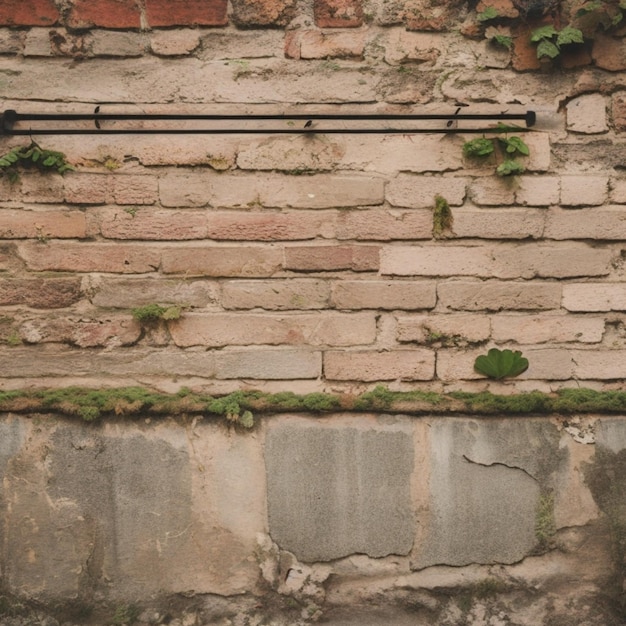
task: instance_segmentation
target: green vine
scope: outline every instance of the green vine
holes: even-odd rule
[[[0,174],[7,176],[10,182],[16,182],[19,178],[19,169],[36,169],[42,172],[56,172],[61,174],[74,169],[72,165],[68,163],[64,154],[60,152],[41,148],[34,140],[29,146],[19,146],[12,149],[0,157]]]
[[[509,136],[507,134],[491,138],[481,137],[465,142],[463,146],[463,153],[467,158],[482,159],[495,154],[496,150],[496,144],[501,146],[504,156],[504,160],[496,168],[496,173],[500,176],[504,177],[524,173],[525,167],[515,158],[518,156],[529,156],[530,150],[527,144],[517,135]],[[503,133],[507,133],[511,128],[500,124],[497,128]]]

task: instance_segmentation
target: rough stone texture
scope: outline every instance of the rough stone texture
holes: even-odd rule
[[[314,0],[314,17],[316,25],[321,28],[347,28],[360,26],[363,22],[363,9],[361,0]]]
[[[591,134],[602,133],[608,130],[606,111],[606,101],[604,97],[599,94],[591,94],[574,99],[567,104],[567,125],[569,130],[578,133]]]
[[[433,376],[435,365],[435,354],[432,350],[419,349],[415,350],[398,350],[391,352],[361,351],[327,351],[324,355],[324,374],[327,379],[341,381],[356,381],[361,380],[369,382],[376,381],[404,380],[409,381],[430,380]]]
[[[328,561],[361,552],[375,558],[394,554],[408,554],[412,544],[412,511],[410,493],[410,477],[413,470],[412,440],[410,426],[406,421],[388,424],[383,421],[370,421],[365,428],[355,420],[337,420],[329,422],[294,419],[268,427],[266,453],[269,530],[273,540],[303,562]]]

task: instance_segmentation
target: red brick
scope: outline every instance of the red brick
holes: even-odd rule
[[[143,209],[130,212],[118,209],[114,209],[102,213],[100,225],[101,232],[104,237],[112,239],[159,240],[180,240],[201,239],[205,238],[207,233],[206,214],[202,211],[176,211]]]
[[[361,26],[363,22],[363,13],[361,0],[315,0],[314,5],[314,17],[316,25],[321,28],[344,28]]]
[[[329,351],[324,354],[324,374],[327,379],[332,380],[378,381],[399,379],[404,380],[430,380],[434,377],[435,365],[435,356],[434,351],[424,349],[382,352],[372,351]]]
[[[232,19],[235,24],[242,27],[274,26],[278,27],[287,25],[295,15],[296,0],[232,0]]]
[[[514,69],[519,71],[536,70],[542,67],[541,61],[537,58],[537,49],[536,45],[530,41],[532,31],[540,25],[531,25],[525,22],[519,22],[513,26],[512,30],[513,40],[512,65]]]
[[[42,211],[2,209],[0,213],[0,238],[10,239],[27,238],[45,239],[50,238],[84,238],[86,234],[86,225],[84,212],[78,211],[71,211],[57,210]]]
[[[26,263],[28,269],[39,271],[111,272],[120,273],[138,273],[153,272],[158,269],[160,260],[159,252],[139,245],[103,244],[93,243],[62,243],[58,244],[54,243],[25,243],[19,246],[19,253]]]
[[[148,26],[153,27],[176,26],[222,26],[227,24],[227,0],[145,0]]]
[[[611,71],[619,71],[626,70],[626,41],[622,38],[615,38],[609,35],[597,33],[593,43],[592,56],[596,66]]]
[[[22,305],[39,309],[68,307],[81,299],[81,293],[80,278],[39,278],[37,279],[0,279],[0,305]]]
[[[59,18],[59,13],[53,1],[54,0],[3,0],[0,3],[0,26],[50,26],[56,24]]]
[[[285,269],[304,271],[327,271],[340,270],[365,271],[377,271],[379,267],[379,258],[380,248],[376,246],[304,246],[300,247],[285,247]]]
[[[131,28],[140,28],[140,10],[137,0],[77,0],[69,13],[68,26],[72,28],[88,28],[97,27],[122,29]]]
[[[476,12],[481,13],[490,7],[496,10],[498,17],[503,18],[515,18],[519,17],[519,12],[511,0],[480,0],[476,6]]]

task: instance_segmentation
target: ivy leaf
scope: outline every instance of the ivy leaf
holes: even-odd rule
[[[576,13],[576,17],[582,17],[582,16],[602,8],[602,3],[598,0],[594,0],[583,5]]]
[[[559,48],[553,43],[548,40],[543,39],[539,44],[537,48],[537,57],[540,58],[544,57],[548,57],[552,59],[556,58],[560,52]]]
[[[491,6],[487,6],[483,12],[477,14],[477,21],[482,22],[494,19],[498,17],[498,13],[495,7]]]
[[[524,358],[520,351],[502,350],[494,348],[489,350],[487,355],[482,355],[476,358],[474,368],[477,372],[491,378],[498,380],[507,377],[514,377],[519,375],[528,369],[529,365],[528,359]]]
[[[494,153],[494,145],[491,140],[484,138],[478,138],[467,142],[463,146],[463,151],[466,156],[471,157],[484,157]]]
[[[527,145],[521,138],[516,136],[514,136],[507,138],[499,138],[500,142],[504,144],[506,152],[510,154],[514,154],[517,152],[523,155],[528,156],[530,151]]]
[[[557,46],[575,43],[584,43],[584,37],[582,31],[576,28],[571,27],[567,26],[560,31],[557,38]]]
[[[531,34],[531,42],[537,43],[545,39],[550,39],[557,35],[558,35],[558,31],[551,25],[547,25],[534,30]]]
[[[502,46],[510,50],[513,44],[513,40],[511,36],[499,34],[493,36],[491,40],[497,44]]]
[[[612,18],[611,23],[612,26],[616,26],[617,25],[622,21],[623,17],[623,13],[619,12]]]
[[[509,176],[515,174],[519,174],[524,173],[525,169],[523,165],[517,161],[513,159],[507,159],[496,168],[496,173],[500,176]]]

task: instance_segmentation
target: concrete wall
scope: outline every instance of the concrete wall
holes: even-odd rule
[[[199,624],[255,623],[303,624],[322,615],[339,623],[361,623],[361,611],[376,623],[483,624],[553,625],[558,624],[620,624],[622,587],[626,435],[623,417],[589,417],[584,419],[532,418],[413,417],[385,415],[270,416],[250,433],[205,420],[111,422],[87,426],[49,415],[32,417],[4,414],[0,422],[2,579],[4,592],[36,601],[71,616],[76,605],[101,616],[114,607],[136,604],[144,611],[162,611],[177,596]],[[249,622],[218,621],[217,610],[228,616]]]

